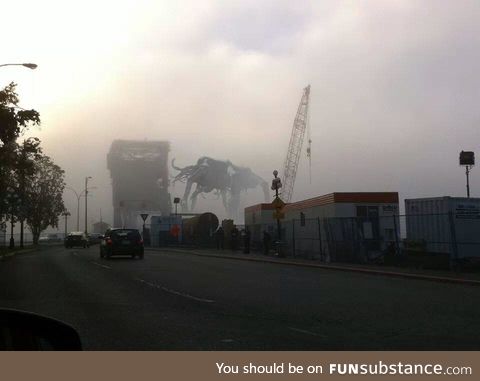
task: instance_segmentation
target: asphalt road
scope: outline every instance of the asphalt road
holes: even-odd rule
[[[18,255],[0,263],[0,307],[15,308],[39,313],[65,321],[77,329],[86,350],[381,350],[390,349],[415,350],[480,349],[480,287],[341,272],[311,268],[205,257],[169,252],[146,252],[144,260],[120,258],[100,260],[97,245],[88,249],[66,249],[59,247],[48,247],[36,252]]]

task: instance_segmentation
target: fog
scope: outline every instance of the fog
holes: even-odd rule
[[[19,67],[0,68],[0,85],[17,82],[22,106],[41,112],[42,129],[31,129],[27,135],[40,137],[45,151],[66,171],[66,184],[81,192],[86,176],[91,176],[90,219],[112,221],[112,189],[105,159],[113,139],[168,140],[171,144],[170,160],[175,157],[177,166],[193,164],[203,155],[249,167],[269,182],[274,169],[282,170],[295,113],[305,85],[311,84],[310,121],[312,144],[312,178],[310,183],[304,145],[293,196],[295,201],[337,191],[399,191],[401,199],[432,196],[465,196],[465,172],[457,165],[460,150],[476,150],[480,138],[478,97],[480,89],[479,64],[480,3],[476,1],[324,1],[320,2],[262,1],[41,1],[25,0],[2,4],[3,35],[0,62],[34,62],[40,66],[34,71]],[[211,194],[199,199],[197,211],[210,210],[225,218],[221,201]],[[243,195],[242,206],[263,201],[261,188]],[[471,195],[480,196],[480,175],[474,167],[471,177]],[[65,202],[73,217],[77,213],[74,192],[65,191]],[[169,189],[172,197],[184,194],[179,183]]]

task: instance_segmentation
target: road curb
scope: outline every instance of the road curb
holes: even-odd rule
[[[8,252],[0,255],[0,260],[2,261],[6,259],[14,257],[16,255],[20,255],[33,252],[37,250],[36,248],[28,248],[30,249],[25,249],[12,252]]]
[[[378,270],[362,268],[350,266],[341,266],[335,265],[306,263],[300,262],[269,259],[270,258],[252,258],[228,255],[219,255],[208,253],[201,253],[197,251],[184,250],[180,249],[170,249],[169,247],[168,251],[182,253],[192,255],[208,257],[224,259],[229,259],[246,261],[284,265],[315,268],[338,271],[362,273],[370,275],[385,276],[437,282],[444,283],[458,284],[476,286],[480,286],[480,280],[454,278],[420,274]],[[148,249],[146,250],[159,252],[164,251],[161,249]]]

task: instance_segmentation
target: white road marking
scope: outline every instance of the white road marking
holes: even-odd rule
[[[79,256],[77,252],[74,252],[71,254],[78,257]]]
[[[293,327],[288,327],[290,330],[306,334],[314,336],[325,337],[327,336],[317,334],[317,333],[306,330]]]
[[[113,268],[107,265],[101,264],[97,262],[93,261],[90,262],[93,264],[107,269],[110,269]]]
[[[214,303],[215,301],[213,300],[201,298],[185,293],[174,290],[164,287],[164,286],[152,283],[139,278],[136,278],[136,280],[141,282],[150,286],[161,290],[175,295],[180,296],[191,299],[197,301],[207,303]]]

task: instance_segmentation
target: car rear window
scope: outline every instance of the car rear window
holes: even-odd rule
[[[140,238],[140,233],[136,230],[116,230],[111,232],[111,238],[115,240],[117,239],[121,239],[136,240]]]

